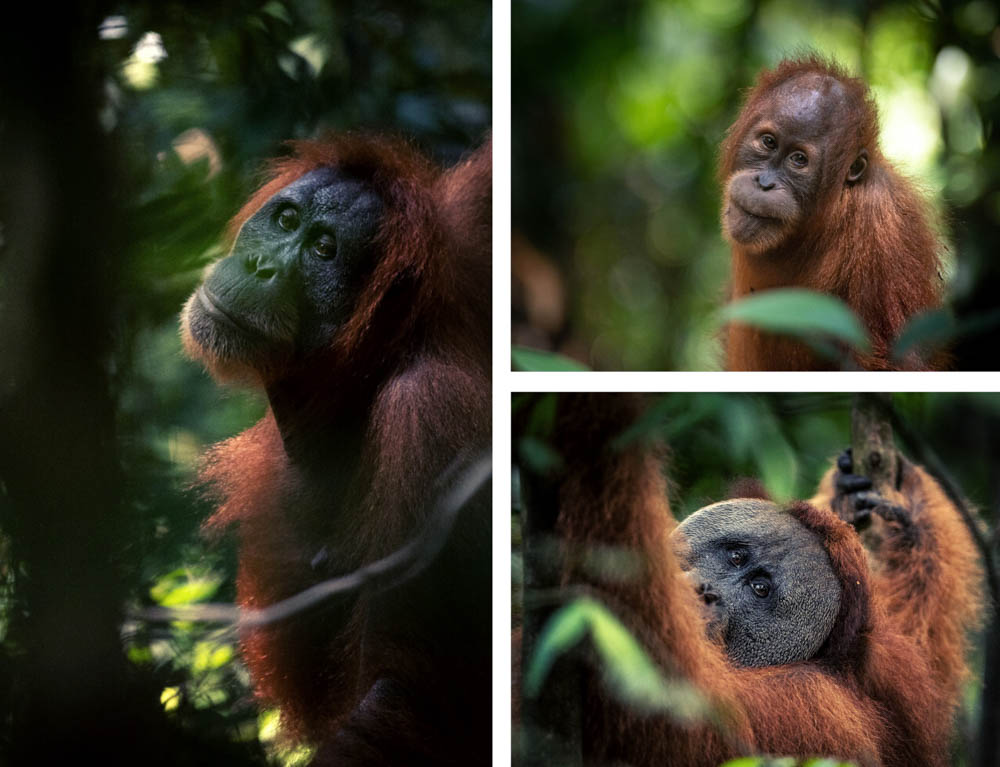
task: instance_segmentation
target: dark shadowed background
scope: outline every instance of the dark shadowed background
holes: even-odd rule
[[[253,707],[233,633],[184,622],[150,623],[130,617],[140,608],[232,600],[233,559],[228,545],[206,543],[197,530],[209,509],[189,487],[198,457],[208,444],[236,433],[261,416],[265,403],[249,393],[220,389],[180,352],[177,315],[205,265],[217,257],[224,224],[255,187],[263,161],[282,152],[282,142],[328,130],[378,130],[402,134],[445,165],[480,143],[491,122],[491,3],[483,0],[455,4],[441,0],[261,0],[240,2],[87,2],[56,6],[24,2],[0,31],[0,496],[0,763],[194,764],[301,763],[309,753],[279,747],[276,712]]]

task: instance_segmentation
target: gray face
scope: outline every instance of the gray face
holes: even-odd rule
[[[827,553],[816,536],[773,503],[756,499],[737,499],[706,506],[685,519],[671,539],[682,566],[699,595],[704,607],[709,637],[723,643],[732,662],[745,666],[771,666],[809,659],[820,649],[834,625],[840,607],[840,588]]]

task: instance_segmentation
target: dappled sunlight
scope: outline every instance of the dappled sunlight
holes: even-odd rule
[[[942,147],[940,114],[933,100],[926,91],[902,82],[895,88],[875,88],[876,98],[879,105],[882,131],[881,142],[883,150],[888,158],[910,173],[926,179],[938,152]]]
[[[128,32],[128,25],[126,17],[121,15],[114,15],[106,18],[101,24],[98,31],[99,38],[103,40],[114,40],[121,39],[127,36]]]
[[[146,32],[136,45],[131,56],[122,65],[122,73],[125,80],[131,87],[141,91],[152,87],[156,84],[158,76],[158,64],[168,56],[160,34],[156,32]]]
[[[0,401],[4,454],[0,474],[0,664],[5,688],[16,689],[0,732],[0,763],[61,763],[305,765],[313,753],[277,736],[277,710],[260,716],[239,644],[234,541],[221,535],[209,540],[201,528],[211,509],[195,478],[209,445],[232,437],[258,421],[267,409],[263,395],[220,389],[183,352],[177,317],[207,266],[227,251],[226,225],[258,185],[267,159],[282,157],[285,141],[358,130],[395,134],[422,150],[422,158],[402,161],[387,148],[380,161],[393,157],[412,172],[429,200],[441,167],[450,167],[485,138],[492,120],[492,15],[489,0],[467,0],[459,14],[437,3],[379,5],[280,0],[253,3],[145,2],[106,5],[18,3],[18,20],[1,28],[9,75],[1,84],[4,203],[0,218],[0,337],[4,344]],[[450,175],[447,212],[429,204],[428,240],[451,226],[473,230],[475,243],[485,242],[483,223],[461,218],[457,209],[471,189]],[[303,535],[302,566],[320,571],[341,541],[327,540],[319,525]],[[423,451],[401,450],[400,476],[408,472],[407,456],[417,455],[431,485],[437,482]],[[423,567],[422,560],[396,559],[389,565]],[[475,204],[486,210],[485,191],[477,186]],[[352,573],[361,562],[352,559],[337,574]],[[356,214],[373,225],[379,213]],[[250,473],[238,464],[239,483]]]

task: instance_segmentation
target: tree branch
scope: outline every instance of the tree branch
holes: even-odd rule
[[[226,603],[210,603],[177,607],[151,607],[129,611],[129,617],[147,622],[191,621],[215,623],[230,623],[242,630],[278,622],[311,608],[329,598],[372,587],[378,590],[390,589],[416,576],[434,560],[445,544],[459,513],[491,476],[491,456],[486,452],[465,463],[463,458],[457,458],[441,479],[445,481],[458,477],[438,499],[435,510],[421,532],[405,545],[385,557],[347,574],[322,581],[288,598],[261,609],[250,610]]]

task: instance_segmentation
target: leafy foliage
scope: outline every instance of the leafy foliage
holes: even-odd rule
[[[522,371],[557,372],[572,371],[583,371],[587,370],[586,366],[570,358],[557,354],[521,347],[513,347],[511,355],[514,369]]]
[[[551,616],[539,639],[537,649],[525,676],[525,693],[530,696],[536,696],[555,661],[585,638],[590,638],[609,691],[624,703],[649,711],[666,710],[682,721],[696,721],[706,718],[710,712],[707,702],[691,685],[681,680],[667,680],[659,672],[651,659],[631,633],[608,608],[593,599],[580,598],[562,607]]]
[[[778,502],[809,497],[837,454],[849,444],[851,394],[796,393],[750,394],[695,392],[650,395],[644,416],[616,440],[619,448],[638,442],[660,440],[669,446],[665,470],[670,480],[671,507],[678,520],[705,505],[728,497],[729,487],[739,477],[757,477]],[[610,691],[631,705],[648,706],[650,700],[665,700],[668,711],[683,710],[684,693],[660,672],[606,606],[588,597],[562,606],[549,618],[533,656],[525,661],[525,692],[535,691],[560,656],[591,647]],[[994,394],[944,394],[912,393],[893,395],[893,406],[927,447],[935,452],[989,525],[996,526],[996,511],[987,501],[996,495],[991,461],[982,459],[1000,449],[1000,396]],[[521,426],[516,430],[515,463],[527,470],[542,473],[562,465],[562,457],[550,446],[557,395],[514,394],[512,408]],[[515,623],[523,619],[522,601],[552,597],[525,591],[522,528],[524,523],[518,472],[514,471],[512,493],[512,588]],[[971,753],[982,689],[978,681],[967,687],[957,749],[964,754]],[[795,760],[769,760],[751,756],[730,765],[799,765]],[[812,767],[840,766],[836,761],[816,760],[804,762]],[[975,680],[982,679],[982,658],[973,659]],[[626,573],[627,560],[618,558],[611,567]],[[587,561],[583,566],[606,567],[609,562]],[[708,716],[706,709],[690,709],[691,716]],[[911,456],[914,445],[900,445]]]
[[[883,150],[904,172],[917,178],[944,219],[943,231],[949,247],[943,276],[957,321],[955,326],[914,324],[905,344],[950,342],[957,369],[996,369],[986,350],[1000,320],[994,312],[1000,269],[990,255],[1000,219],[1000,151],[994,128],[1000,115],[1000,65],[993,50],[999,12],[987,3],[917,4],[899,0],[873,5],[816,0],[730,0],[726,2],[639,0],[610,4],[589,0],[571,3],[515,0],[512,11],[513,235],[513,343],[563,353],[597,370],[710,370],[722,367],[716,311],[726,300],[729,254],[719,230],[719,190],[715,175],[718,146],[737,111],[740,96],[759,70],[792,53],[811,49],[861,74],[872,86],[881,114]]]
[[[244,0],[220,5],[188,2],[147,3],[138,0],[122,4],[93,31],[90,44],[80,51],[80,64],[105,73],[100,124],[115,146],[117,214],[127,227],[127,248],[118,253],[120,284],[113,297],[117,331],[112,371],[126,500],[137,530],[128,554],[134,608],[233,600],[234,558],[229,541],[206,543],[198,530],[210,507],[191,484],[204,448],[245,428],[263,415],[265,404],[255,393],[219,388],[200,367],[184,359],[177,330],[178,313],[207,264],[224,254],[223,227],[258,183],[265,160],[284,153],[283,142],[331,131],[366,130],[402,134],[445,165],[480,143],[491,122],[491,3],[472,0],[459,13],[441,0],[358,3],[348,0]],[[158,681],[163,709],[197,732],[223,731],[235,742],[263,741],[278,763],[304,763],[309,752],[291,749],[281,740],[276,712],[258,717],[238,655],[236,633],[181,621],[160,626],[130,619],[123,628],[128,658]]]
[[[800,289],[781,289],[762,292],[727,305],[719,313],[721,322],[737,322],[749,325],[768,331],[798,338],[821,348],[830,340],[842,342],[858,351],[865,352],[870,348],[870,341],[861,322],[844,302],[831,296]]]

